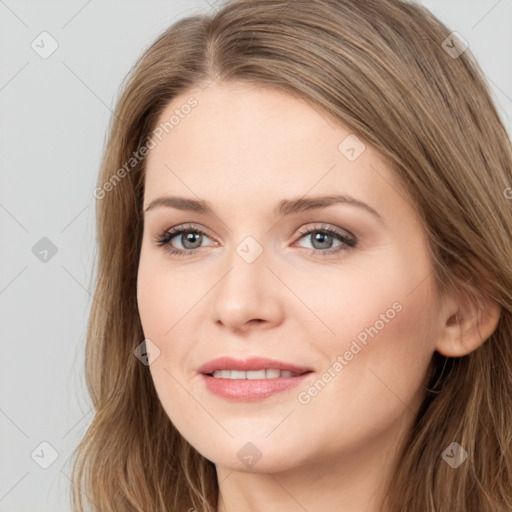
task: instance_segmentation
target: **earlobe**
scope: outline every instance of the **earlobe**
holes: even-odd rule
[[[451,301],[451,309],[445,309],[447,312],[444,317],[444,325],[436,346],[436,351],[447,357],[462,357],[472,352],[478,348],[490,337],[497,327],[501,313],[501,306],[493,300],[489,299],[483,304],[478,304],[474,301],[468,299],[457,302]]]

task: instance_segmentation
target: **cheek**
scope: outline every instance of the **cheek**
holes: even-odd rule
[[[341,266],[337,269],[322,274],[308,276],[307,272],[296,276],[288,276],[287,281],[294,292],[301,300],[292,300],[287,305],[287,315],[294,323],[307,321],[307,325],[299,326],[309,328],[311,334],[316,334],[316,347],[320,339],[323,346],[338,350],[357,336],[364,343],[365,338],[371,339],[371,335],[368,331],[381,338],[383,333],[393,331],[398,325],[407,326],[409,318],[414,322],[427,312],[425,306],[427,299],[421,296],[421,290],[417,293],[410,293],[417,283],[415,276],[405,274],[393,260],[379,266],[362,259],[351,267]],[[396,337],[395,342],[399,344],[402,337]]]
[[[137,293],[138,309],[141,322],[145,337],[152,339],[160,336],[164,325],[164,321],[166,317],[166,312],[171,311],[170,304],[166,304],[169,298],[162,295],[162,278],[158,279],[157,271],[148,267],[141,266],[139,269],[137,287]]]
[[[148,257],[142,252],[137,279],[137,291],[138,309],[144,336],[156,344],[160,352],[158,357],[149,366],[157,392],[161,397],[164,406],[175,402],[174,397],[180,396],[180,384],[188,386],[188,379],[192,378],[194,346],[197,342],[200,322],[204,322],[205,310],[201,301],[211,286],[197,276],[196,272],[183,273],[174,271],[166,262],[151,255]]]
[[[434,320],[434,297],[431,279],[424,279],[428,274],[428,266],[422,266],[420,261],[415,269],[398,257],[389,261],[385,269],[367,265],[365,272],[352,271],[330,279],[326,294],[320,294],[317,287],[307,296],[308,305],[323,322],[314,322],[319,328],[315,331],[323,335],[314,337],[313,327],[308,338],[316,340],[311,349],[323,353],[323,366],[319,371],[337,375],[330,380],[329,374],[324,378],[334,383],[325,385],[332,388],[332,400],[336,397],[349,399],[357,394],[362,399],[361,404],[368,401],[372,403],[386,396],[393,401],[398,395],[403,400],[412,399],[422,383],[435,346]]]
[[[347,321],[340,318],[335,326],[342,334],[335,343],[330,343],[329,350],[331,371],[341,355],[343,368],[338,367],[336,382],[325,396],[326,401],[342,402],[350,409],[354,418],[361,418],[365,411],[372,410],[372,415],[378,424],[378,417],[383,421],[403,412],[404,408],[414,409],[422,399],[424,379],[434,350],[435,343],[432,327],[433,317],[429,289],[425,288],[409,294],[399,290],[391,290],[386,294],[382,288],[379,298],[365,299],[361,304],[365,307],[356,307],[347,303]],[[343,331],[345,325],[349,330]]]
[[[399,422],[412,420],[424,396],[424,380],[432,352],[428,334],[429,328],[429,315],[423,304],[423,297],[412,294],[408,296],[392,293],[375,296],[361,308],[356,308],[347,301],[345,314],[339,316],[335,329],[340,335],[323,345],[323,351],[328,357],[315,382],[309,387],[298,389],[296,394],[297,418],[304,418],[304,424],[311,423],[306,429],[321,429],[326,439],[330,440],[325,454],[349,444],[352,449],[364,446],[385,430],[392,431]]]
[[[185,317],[192,306],[197,302],[201,295],[201,290],[199,289],[200,281],[191,275],[189,279],[181,272],[175,272],[167,266],[165,261],[150,255],[145,257],[144,250],[141,255],[137,279],[137,297],[139,313],[145,336],[159,338],[163,340],[170,339],[172,335],[172,330],[181,318]]]
[[[183,385],[188,386],[179,370],[189,351],[192,326],[190,322],[193,315],[186,313],[198,299],[190,296],[197,293],[197,289],[185,287],[180,274],[172,273],[156,261],[145,256],[142,252],[137,279],[137,297],[139,314],[145,338],[152,340],[160,350],[158,357],[148,367],[159,399],[169,418],[181,425],[182,419],[186,423],[195,421],[196,410],[190,407],[186,400],[190,398],[183,390]]]

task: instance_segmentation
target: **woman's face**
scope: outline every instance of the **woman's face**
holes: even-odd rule
[[[144,229],[138,278],[138,305],[145,337],[157,346],[149,367],[160,401],[175,427],[201,454],[220,466],[247,471],[280,471],[317,462],[348,460],[355,464],[367,457],[392,453],[399,435],[410,426],[424,394],[425,379],[441,325],[426,240],[413,207],[393,179],[393,172],[373,149],[304,101],[267,88],[239,83],[217,83],[176,97],[161,116],[162,124],[174,116],[148,154],[144,201]],[[238,359],[240,366],[228,361],[206,364],[222,356]],[[321,198],[352,197],[353,203]],[[276,361],[264,363],[253,358],[268,358]]]

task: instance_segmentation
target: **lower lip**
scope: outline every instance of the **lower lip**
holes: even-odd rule
[[[236,401],[255,401],[263,399],[281,391],[285,391],[293,388],[304,382],[314,372],[309,372],[296,377],[281,377],[273,379],[233,379],[217,378],[207,375],[202,375],[208,390],[219,396]]]

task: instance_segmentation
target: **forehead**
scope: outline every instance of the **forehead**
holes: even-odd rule
[[[303,153],[315,149],[319,151],[327,149],[332,153],[337,150],[335,142],[338,137],[335,133],[335,126],[304,100],[271,88],[236,82],[210,85],[204,91],[196,89],[178,96],[168,105],[160,117],[159,123],[162,127],[174,114],[180,114],[180,109],[189,110],[184,107],[193,96],[197,104],[174,125],[162,137],[163,144],[159,144],[151,153],[157,157],[180,148],[180,154],[188,151],[190,158],[209,160],[213,159],[248,160],[255,156],[262,160],[274,158],[276,153],[289,158],[298,152]],[[237,144],[228,144],[232,139]]]
[[[164,191],[214,200],[238,193],[242,205],[254,199],[260,202],[266,198],[275,202],[278,198],[321,193],[350,193],[378,206],[384,196],[395,193],[389,183],[393,181],[392,172],[378,152],[360,140],[344,125],[336,123],[318,108],[305,100],[272,88],[237,82],[212,84],[204,90],[196,88],[177,96],[165,109],[159,119],[160,139],[154,138],[156,146],[149,151],[146,173],[145,195],[150,200]]]

